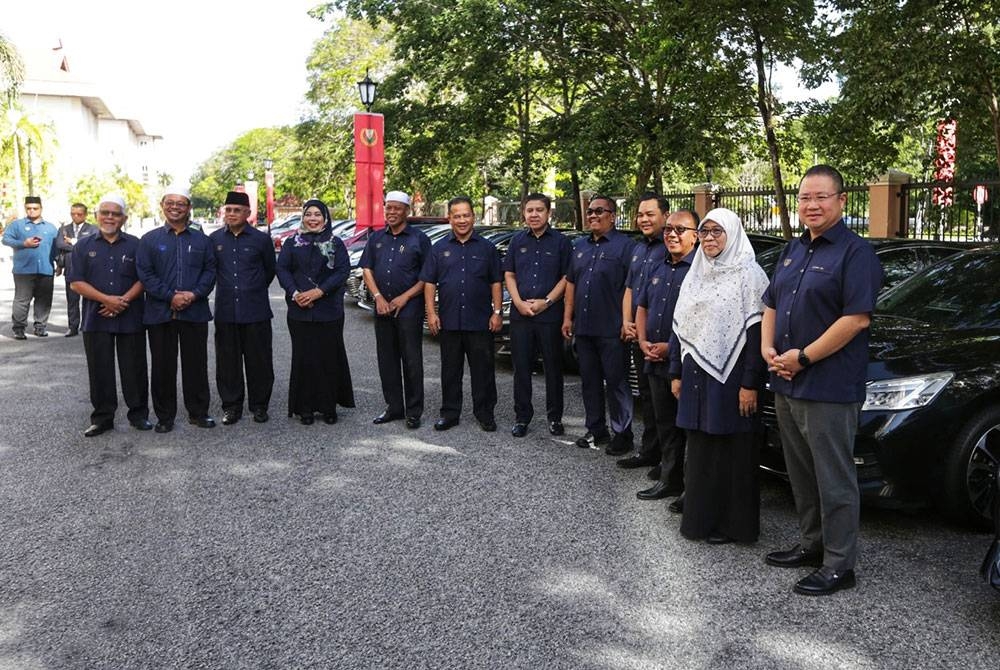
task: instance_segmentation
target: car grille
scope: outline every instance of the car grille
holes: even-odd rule
[[[352,271],[346,282],[346,288],[348,295],[356,300],[360,300],[361,295],[360,292],[361,288],[364,284],[360,270],[359,272]]]

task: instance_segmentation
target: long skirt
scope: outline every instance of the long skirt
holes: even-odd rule
[[[288,414],[302,416],[320,413],[326,416],[336,416],[337,406],[354,407],[355,403],[349,366],[343,339],[344,319],[325,323],[287,319],[292,346],[292,357],[288,398]]]
[[[759,534],[760,498],[758,477],[759,447],[752,432],[716,435],[688,429],[687,437],[684,505],[681,533],[690,540],[703,539],[714,532],[724,535],[738,542],[756,542]]]

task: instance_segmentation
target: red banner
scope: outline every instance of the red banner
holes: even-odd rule
[[[358,113],[354,115],[354,135],[356,182],[355,196],[356,204],[356,229],[373,228],[381,228],[385,226],[383,206],[384,166],[384,118],[382,114]]]

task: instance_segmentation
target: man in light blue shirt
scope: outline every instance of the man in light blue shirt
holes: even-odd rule
[[[47,337],[47,324],[52,302],[53,290],[54,262],[58,251],[55,242],[58,232],[56,227],[42,218],[42,200],[36,196],[27,196],[24,201],[26,217],[13,221],[4,231],[2,243],[13,249],[13,271],[15,292],[12,311],[12,327],[14,338],[18,340],[26,340],[25,330],[30,303],[34,300],[34,336]]]

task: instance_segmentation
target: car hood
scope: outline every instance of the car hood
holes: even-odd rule
[[[948,330],[903,317],[876,314],[872,320],[869,348],[870,358],[868,379],[880,379],[918,374],[928,372],[969,370],[1000,359],[1000,331],[993,329]]]

